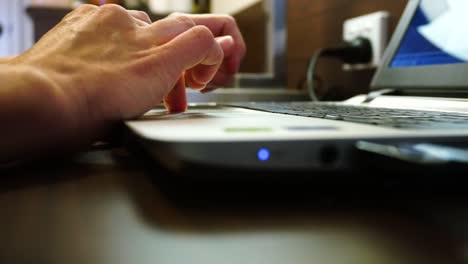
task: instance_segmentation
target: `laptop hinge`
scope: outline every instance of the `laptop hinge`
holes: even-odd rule
[[[394,89],[380,89],[382,90],[373,91],[368,93],[365,99],[362,103],[369,103],[371,102],[378,97],[386,94],[390,94],[395,93],[396,90]]]

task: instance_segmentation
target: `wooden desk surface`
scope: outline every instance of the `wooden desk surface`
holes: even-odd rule
[[[160,193],[146,172],[124,152],[117,150],[119,158],[115,159],[115,151],[92,152],[64,164],[46,164],[36,168],[28,168],[13,172],[2,172],[0,192],[0,263],[140,263],[172,264],[177,263],[264,263],[273,264],[296,263],[345,264],[386,263],[463,263],[468,261],[463,239],[454,235],[453,227],[436,224],[438,216],[447,216],[451,214],[462,232],[468,209],[462,210],[463,204],[426,203],[422,200],[405,203],[406,210],[382,209],[310,209],[297,207],[278,209],[256,208],[252,209],[206,208],[185,209],[175,206]]]

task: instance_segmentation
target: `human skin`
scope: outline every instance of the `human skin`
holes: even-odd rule
[[[185,91],[186,86],[204,92],[230,81],[238,69],[245,52],[245,44],[233,18],[225,15],[195,15],[175,14],[153,23],[145,12],[127,10],[117,5],[94,6],[90,5],[81,5],[69,14],[30,49],[18,56],[0,60],[0,120],[3,124],[0,140],[0,161],[9,161],[27,158],[59,150],[72,150],[96,141],[102,137],[110,126],[119,121],[138,117],[163,101],[170,112],[185,111],[187,106]]]

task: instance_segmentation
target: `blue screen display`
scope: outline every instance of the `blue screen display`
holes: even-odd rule
[[[467,21],[467,12],[468,5],[466,0],[422,0],[401,43],[399,48],[389,67],[409,67],[433,65],[463,63],[468,62],[468,27],[464,24],[459,23]]]

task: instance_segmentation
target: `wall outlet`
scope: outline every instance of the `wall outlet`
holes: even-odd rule
[[[350,41],[360,36],[368,38],[371,42],[373,51],[373,56],[371,62],[365,65],[344,65],[344,70],[351,70],[375,68],[380,64],[386,47],[388,42],[389,32],[389,20],[390,14],[386,11],[380,11],[376,12],[353,18],[346,20],[343,25],[343,41]]]

